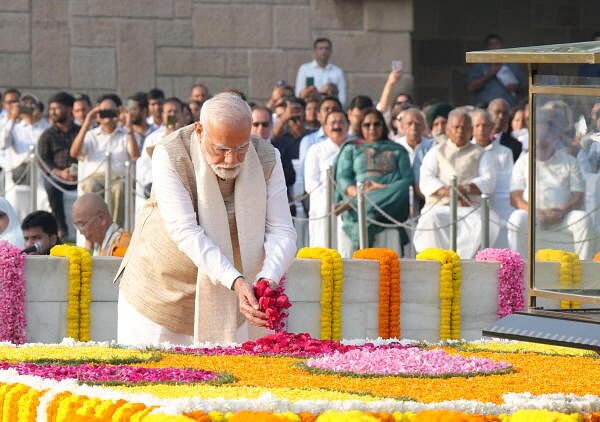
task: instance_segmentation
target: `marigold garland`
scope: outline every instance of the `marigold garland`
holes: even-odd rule
[[[306,247],[298,251],[297,257],[303,259],[319,259],[321,262],[321,267],[322,287],[320,303],[321,307],[321,331],[320,335],[321,339],[332,339],[337,340],[341,339],[342,328],[341,319],[341,314],[343,283],[343,266],[340,254],[335,250],[327,248],[310,248]]]
[[[26,326],[25,305],[26,287],[24,271],[25,257],[19,248],[7,242],[2,240],[0,245],[0,341],[7,341],[19,344],[24,343],[26,337],[25,332]]]
[[[550,249],[541,249],[536,252],[536,260],[541,261],[559,262],[559,285],[561,289],[575,289],[581,286],[581,262],[579,257],[576,253],[567,251]],[[579,308],[581,304],[577,301],[561,300],[560,303],[560,308]]]
[[[417,254],[417,260],[432,260],[439,261],[441,265],[440,276],[440,340],[456,339],[460,339],[460,316],[461,306],[460,297],[462,275],[460,258],[456,252],[449,250],[433,248],[428,248]]]
[[[71,245],[55,245],[50,252],[50,256],[57,256],[66,257],[69,262],[68,282],[69,284],[68,294],[67,319],[67,330],[68,336],[81,341],[90,341],[90,314],[91,292],[92,260],[90,253],[87,249]]]
[[[498,296],[497,315],[498,319],[502,318],[513,313],[513,312],[523,310],[525,303],[525,295],[524,272],[525,264],[523,259],[518,252],[508,249],[502,249],[488,248],[478,252],[475,259],[480,262],[491,261],[500,263],[497,275],[498,279]]]
[[[394,250],[383,248],[368,248],[355,251],[353,255],[353,259],[359,259],[378,260],[380,270],[379,283],[379,295],[378,324],[379,336],[382,338],[400,338],[400,263],[398,255]]]
[[[327,410],[319,414],[306,413],[253,411],[223,412],[214,411],[206,412],[198,410],[177,415],[156,412],[156,407],[122,400],[107,400],[64,392],[57,394],[45,409],[45,414],[37,415],[39,399],[48,391],[33,388],[24,384],[0,384],[0,401],[2,421],[32,422],[45,419],[51,422],[89,421],[150,422],[227,422],[250,421],[297,422],[345,422],[349,421],[364,422],[486,422],[597,422],[600,417],[599,413],[580,414],[575,412],[570,414],[553,411],[537,409],[516,410],[513,414],[491,415],[471,414],[453,410],[424,410],[416,413],[410,412],[365,412],[357,410]]]

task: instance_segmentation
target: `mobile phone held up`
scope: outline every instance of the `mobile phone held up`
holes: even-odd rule
[[[31,107],[26,106],[24,105],[20,105],[19,108],[19,113],[31,116],[33,113],[34,109]]]
[[[173,115],[171,115],[167,117],[167,120],[166,125],[169,127],[175,127],[175,126],[177,122],[177,116]]]
[[[393,62],[392,60],[392,71],[397,72],[402,71],[402,67],[403,67],[402,61],[398,60],[394,60]]]
[[[313,86],[315,85],[315,82],[314,77],[306,77],[306,87]]]
[[[99,117],[102,118],[114,118],[118,117],[118,113],[116,109],[104,109],[99,111]]]

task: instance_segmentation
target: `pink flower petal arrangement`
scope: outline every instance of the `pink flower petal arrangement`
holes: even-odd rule
[[[7,341],[18,344],[25,343],[26,339],[25,331],[26,327],[25,306],[25,294],[26,287],[24,271],[25,257],[21,252],[19,248],[4,240],[0,240],[0,341]]]
[[[288,297],[284,292],[284,287],[286,279],[284,275],[277,287],[273,288],[270,285],[269,281],[265,279],[259,279],[254,287],[254,292],[259,302],[260,310],[266,313],[268,320],[267,328],[279,332],[285,328],[285,323],[288,313],[284,311],[292,306]]]
[[[500,267],[498,271],[498,294],[497,317],[502,318],[513,313],[524,309],[525,301],[524,271],[525,265],[523,258],[518,252],[508,249],[487,248],[478,252],[475,258],[478,262],[487,261],[500,262]]]
[[[416,347],[389,348],[361,349],[355,349],[344,352],[338,352],[320,357],[307,359],[305,365],[308,369],[313,370],[363,376],[385,376],[428,377],[470,376],[511,372],[513,367],[508,363],[484,358],[472,358],[459,355],[451,355],[440,349],[424,349]]]
[[[392,342],[385,345],[381,345],[377,346],[372,343],[364,343],[360,345],[346,345],[334,340],[322,340],[314,338],[309,333],[303,333],[297,334],[286,332],[279,332],[277,333],[269,334],[257,340],[244,342],[241,346],[221,346],[206,348],[176,347],[169,351],[179,353],[184,353],[202,355],[279,355],[299,357],[315,357],[336,352],[345,352],[350,350],[359,349],[373,350],[377,348],[399,348],[408,347],[398,342]]]
[[[21,375],[32,375],[56,380],[75,379],[83,383],[137,384],[152,383],[197,383],[210,382],[219,383],[231,381],[231,377],[208,371],[185,368],[153,368],[125,365],[71,365],[39,364],[23,362],[14,363],[0,362],[0,369],[14,369]]]

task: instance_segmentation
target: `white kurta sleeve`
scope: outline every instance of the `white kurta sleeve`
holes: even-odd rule
[[[520,156],[514,166],[511,178],[510,189],[511,192],[516,191],[526,191],[528,184],[528,152]]]
[[[278,282],[289,267],[293,261],[296,253],[296,241],[297,235],[293,225],[287,195],[287,190],[280,155],[276,150],[276,163],[272,174],[267,184],[267,207],[264,248],[265,254],[265,259],[261,271],[257,274],[256,279],[265,278]]]
[[[480,189],[481,193],[490,194],[494,193],[496,185],[496,169],[495,162],[493,154],[492,154],[487,151],[485,151],[480,158],[479,163],[479,169],[478,176],[470,182],[474,184]]]
[[[170,237],[175,243],[180,251],[186,254],[199,269],[208,274],[209,278],[215,282],[219,282],[227,288],[231,288],[234,281],[241,275],[213,241],[207,235],[204,229],[198,224],[192,201],[175,170],[172,166],[164,147],[160,145],[154,149],[152,160],[153,188],[166,229]]]
[[[6,149],[10,148],[13,144],[14,140],[13,135],[13,129],[15,125],[15,120],[7,120],[3,126],[0,126],[0,149]]]
[[[306,192],[311,192],[318,187],[320,183],[320,178],[319,153],[319,148],[314,147],[310,149],[306,155],[306,159],[304,165],[304,184]]]
[[[425,197],[430,196],[445,185],[439,177],[439,168],[437,160],[437,147],[432,147],[425,156],[422,163],[421,162],[420,173],[419,188]]]
[[[338,97],[342,105],[342,107],[344,107],[346,103],[346,82],[344,72],[343,72],[340,67],[339,72],[339,77],[337,85],[338,89]]]
[[[306,79],[305,70],[306,64],[304,64],[299,67],[296,79],[295,89],[295,93],[298,98],[300,96],[300,92],[305,88]]]

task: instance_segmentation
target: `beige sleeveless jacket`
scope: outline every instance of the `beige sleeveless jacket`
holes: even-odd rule
[[[185,253],[181,252],[170,238],[162,219],[153,193],[137,220],[129,247],[116,277],[120,284],[120,289],[129,303],[144,316],[174,332],[190,335],[194,334],[194,323],[197,276],[199,270]],[[195,125],[189,125],[160,140],[183,185],[188,192],[197,215],[198,215],[198,192],[195,171],[191,154],[191,141]],[[251,136],[251,143],[257,155],[265,181],[269,179],[276,163],[275,148],[257,136]],[[238,266],[241,261],[239,248],[234,248],[232,261],[238,271],[243,272]],[[229,223],[229,231],[236,236],[238,231],[233,218],[233,228],[229,214],[224,217]],[[227,197],[232,193],[226,190],[226,184],[220,187]],[[220,286],[214,286],[224,290],[223,294],[235,294]],[[235,245],[240,243],[234,238],[231,243]]]
[[[451,186],[451,179],[453,175],[457,175],[457,184],[460,185],[468,184],[479,175],[479,163],[484,150],[478,145],[469,143],[460,148],[455,145],[451,140],[448,140],[437,147],[437,158],[439,173],[438,178],[447,186]],[[426,199],[426,205],[431,205],[438,202],[438,198],[435,194]],[[479,203],[479,195],[470,195],[469,200],[473,203]],[[448,204],[449,198],[444,196],[439,204]]]

